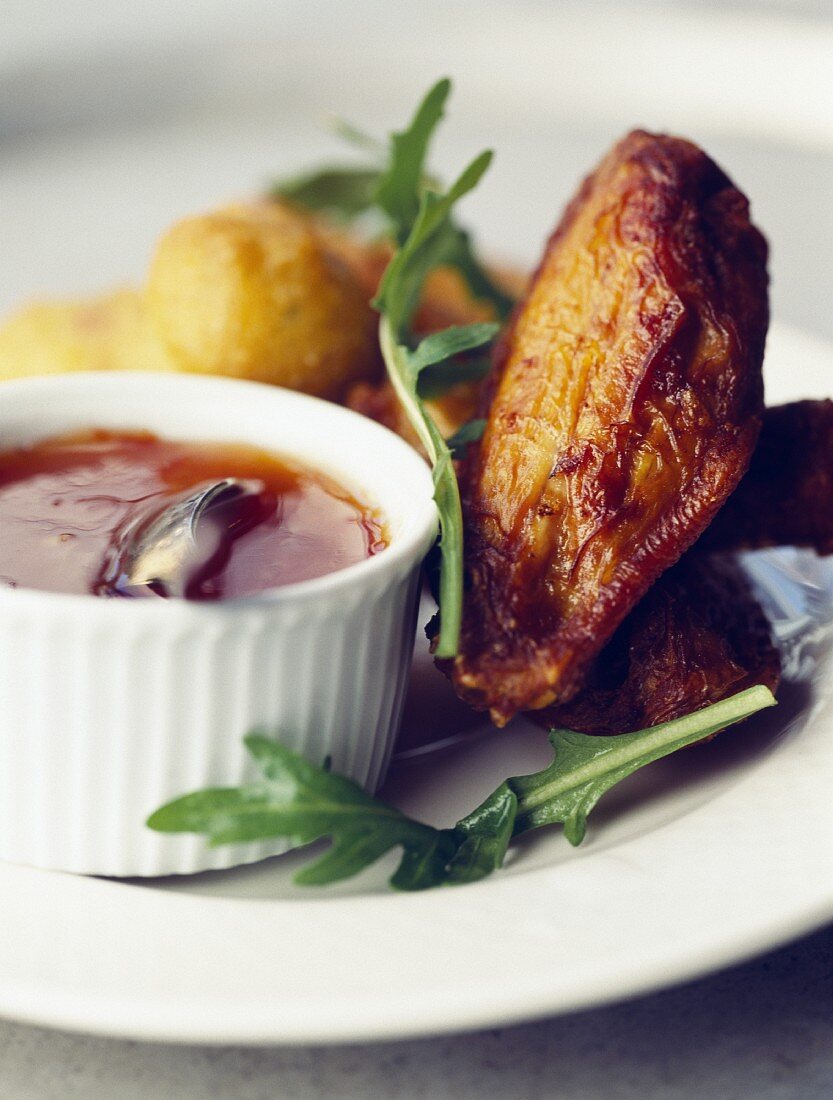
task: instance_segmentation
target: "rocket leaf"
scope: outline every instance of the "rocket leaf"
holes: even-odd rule
[[[511,838],[540,827],[561,823],[570,844],[578,845],[585,836],[587,816],[606,792],[630,775],[653,762],[776,703],[767,687],[757,686],[679,719],[627,735],[593,736],[553,729],[548,736],[554,752],[552,763],[538,773],[506,779],[484,802],[450,829],[437,829],[416,821],[369,794],[353,781],[310,763],[277,742],[260,735],[249,735],[244,742],[263,773],[260,781],[245,787],[208,789],[185,795],[161,807],[147,821],[158,832],[204,834],[212,845],[282,837],[300,845],[329,836],[332,847],[296,875],[299,884],[320,885],[352,877],[395,848],[401,848],[400,862],[389,882],[398,889],[411,890],[476,881],[502,867]]]

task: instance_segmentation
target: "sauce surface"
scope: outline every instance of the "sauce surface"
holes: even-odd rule
[[[184,590],[189,599],[218,599],[244,596],[334,572],[383,550],[386,544],[382,523],[374,512],[324,473],[244,444],[165,441],[149,433],[91,432],[46,440],[26,448],[0,452],[0,585],[99,595],[146,594],[111,590],[104,581],[109,567],[123,545],[126,531],[204,485],[227,478],[244,479],[254,485],[256,507],[235,518],[232,508],[224,518],[220,549],[211,566]]]

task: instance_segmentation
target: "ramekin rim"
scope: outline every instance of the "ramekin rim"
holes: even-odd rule
[[[69,593],[24,587],[0,586],[0,605],[21,608],[28,604],[44,613],[84,609],[84,615],[111,616],[128,614],[134,616],[222,617],[303,603],[388,576],[404,574],[421,562],[435,540],[438,527],[438,514],[432,495],[427,494],[418,512],[408,519],[405,528],[382,551],[353,564],[315,578],[268,589],[249,595],[209,601],[180,600],[106,599],[85,593]],[[269,394],[269,400],[284,400],[299,407],[309,403],[364,432],[396,450],[404,461],[413,464],[415,477],[423,479],[427,490],[431,484],[431,474],[423,459],[402,438],[383,425],[348,408],[308,394],[250,380],[214,376],[147,371],[85,372],[57,375],[45,375],[0,381],[0,393],[59,389],[100,385],[102,390],[152,381],[164,386],[253,392],[253,387]],[[345,470],[345,481],[356,480]],[[3,423],[3,410],[0,404],[0,431]],[[241,432],[241,442],[245,442],[245,426]]]

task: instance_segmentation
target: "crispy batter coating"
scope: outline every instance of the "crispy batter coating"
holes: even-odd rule
[[[549,242],[543,260],[496,356],[487,428],[465,469],[467,591],[460,653],[449,669],[458,693],[502,726],[515,712],[568,701],[580,688],[590,663],[651,584],[699,536],[743,475],[757,440],[763,403],[761,367],[768,318],[765,240],[749,221],[747,200],[701,150],[682,139],[634,132],[617,145],[582,187]]]
[[[833,553],[833,400],[801,401],[766,409],[760,438],[747,474],[698,543],[698,549],[751,549],[780,545],[809,547],[824,555]]]
[[[0,378],[78,370],[137,369],[224,374],[277,384],[333,399],[341,399],[346,389],[361,379],[377,378],[382,370],[376,334],[377,319],[360,275],[327,240],[314,218],[275,203],[254,203],[229,207],[178,222],[160,239],[146,288],[108,293],[85,301],[46,301],[25,307],[0,327]],[[369,246],[365,262],[369,266],[376,252]],[[364,246],[354,246],[357,257]]]
[[[229,375],[278,385],[337,400],[350,384],[374,371],[377,363],[376,319],[360,283],[319,237],[312,219],[277,203],[240,204],[179,222],[161,238],[151,267],[147,289],[148,310],[162,340],[180,370]]]
[[[418,445],[386,382],[376,335],[378,317],[369,305],[392,253],[389,243],[365,241],[289,204],[266,201],[231,206],[179,221],[160,238],[146,287],[108,292],[86,300],[42,301],[24,307],[0,326],[0,379],[81,370],[156,370],[227,374],[281,385],[340,401],[379,419]],[[459,273],[448,267],[430,273],[415,320],[416,331],[428,333],[453,325],[491,319],[490,307],[473,299]],[[475,412],[479,388],[467,382],[431,404],[432,410],[449,435]],[[500,272],[502,281],[518,290],[521,280],[516,274]]]
[[[771,638],[768,621],[740,569],[731,562],[688,554],[656,583],[626,619],[591,666],[584,686],[570,702],[531,713],[539,723],[595,734],[613,734],[642,729],[683,716],[759,683],[775,691],[780,677],[780,658]]]
[[[143,294],[137,290],[124,289],[81,301],[35,303],[25,306],[0,327],[0,380],[21,377],[89,370],[175,370],[170,357],[157,335],[148,317]]]
[[[422,444],[406,415],[391,385],[385,381],[376,383],[366,382],[358,383],[350,389],[345,402],[349,408],[382,424],[398,434],[417,450],[425,454]],[[447,439],[464,423],[476,415],[479,399],[480,384],[472,382],[462,382],[454,386],[437,398],[425,401],[425,405],[442,435]]]

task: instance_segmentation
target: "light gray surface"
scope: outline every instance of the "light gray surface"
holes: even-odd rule
[[[17,1100],[134,1100],[151,1097],[257,1100],[365,1098],[544,1098],[626,1100],[704,1100],[709,1097],[724,1100],[829,1100],[833,1092],[833,929],[825,930],[757,961],[680,988],[589,1013],[512,1028],[438,1039],[365,1046],[276,1050],[199,1048],[146,1045],[53,1033],[12,1023],[0,1023],[0,1095]]]

